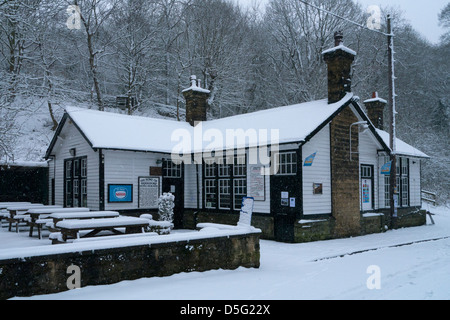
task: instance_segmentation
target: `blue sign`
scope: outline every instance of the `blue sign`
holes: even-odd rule
[[[126,203],[133,202],[133,185],[108,185],[108,202],[117,203]]]
[[[306,158],[304,164],[305,167],[312,166],[314,160],[316,156],[317,152],[313,154]]]
[[[381,174],[384,175],[390,175],[391,170],[391,166],[392,162],[391,160],[390,162],[388,162],[381,167]]]

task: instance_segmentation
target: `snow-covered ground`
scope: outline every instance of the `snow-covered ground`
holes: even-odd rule
[[[184,300],[289,300],[312,299],[344,299],[348,300],[373,299],[413,300],[432,299],[450,300],[450,209],[441,207],[432,210],[436,224],[431,226],[429,218],[426,226],[389,231],[385,233],[352,238],[301,244],[287,244],[261,240],[261,267],[257,269],[218,270],[205,272],[184,273],[162,278],[151,278],[128,281],[106,286],[92,286],[56,294],[33,297],[29,299],[83,299]],[[49,245],[45,240],[29,239],[25,232],[17,234],[8,232],[4,227],[0,232],[0,250],[13,246],[36,245]],[[379,284],[379,289],[368,289],[373,285]]]

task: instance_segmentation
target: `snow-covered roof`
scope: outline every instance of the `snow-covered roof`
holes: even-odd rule
[[[421,151],[417,149],[403,141],[397,138],[396,141],[396,154],[406,156],[424,158],[430,158],[430,157]],[[385,131],[378,129],[376,129],[377,134],[382,138],[386,145],[390,146],[390,134]]]
[[[201,127],[192,127],[189,123],[162,119],[133,116],[76,108],[66,108],[67,113],[89,142],[93,148],[159,152],[164,153],[172,153],[173,148],[180,144],[180,134],[184,135],[183,139],[190,139],[187,148],[183,147],[183,151],[191,153],[206,151],[211,144],[205,137],[221,137],[223,150],[248,147],[278,143],[304,142],[315,130],[328,120],[342,107],[351,101],[353,94],[349,92],[341,101],[329,105],[326,99],[272,109],[220,119],[202,122]],[[230,135],[238,138],[234,139],[226,139]],[[256,135],[256,139],[249,139]],[[210,149],[220,150],[215,147]],[[172,135],[176,133],[173,140]]]
[[[373,98],[365,100],[364,103],[377,102],[381,102],[387,104],[387,101],[384,99],[377,97],[375,98]]]
[[[12,162],[1,160],[0,162],[0,166],[17,167],[39,168],[47,168],[48,166],[48,162],[46,161],[10,161]]]
[[[171,153],[173,142],[171,142],[171,136],[174,131],[181,128],[191,131],[191,126],[186,122],[180,122],[163,119],[127,115],[70,107],[65,109],[70,117],[88,140],[94,148],[142,151],[152,151],[166,153]]]
[[[336,46],[332,48],[326,50],[322,52],[322,55],[329,53],[336,52],[334,51],[340,50],[344,51],[355,56],[358,54],[353,50],[347,47],[342,44],[338,45],[340,46]]]

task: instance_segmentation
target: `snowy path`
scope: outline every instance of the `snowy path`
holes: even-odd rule
[[[285,244],[261,240],[261,269],[218,270],[214,271],[177,274],[169,277],[125,281],[114,285],[91,287],[45,296],[36,296],[31,299],[139,299],[162,300],[287,300],[312,299],[450,299],[450,209],[440,209],[435,219],[436,225],[397,230],[384,233],[352,238],[301,244]],[[368,290],[367,281],[371,274],[367,273],[368,267],[373,265],[379,267],[381,289]]]

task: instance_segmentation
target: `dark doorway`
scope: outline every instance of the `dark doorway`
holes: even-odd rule
[[[302,195],[302,190],[300,171],[298,163],[299,156],[297,151],[291,151],[287,152],[280,152],[278,159],[279,163],[278,173],[271,176],[270,185],[271,183],[271,211],[274,217],[274,230],[275,240],[282,242],[294,242],[294,229],[295,221],[301,217],[302,207],[302,203],[301,199]]]
[[[174,219],[174,228],[177,229],[183,228],[184,201],[184,175],[183,164],[176,164],[169,160],[165,160],[163,163],[162,193],[171,193],[175,196]]]

